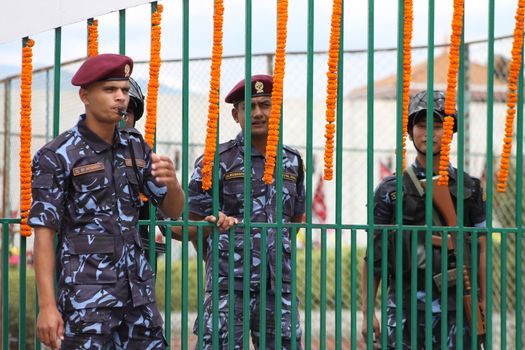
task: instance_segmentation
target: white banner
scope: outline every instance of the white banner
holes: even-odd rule
[[[2,0],[0,3],[0,44],[66,25],[79,22],[89,18],[103,15],[112,12],[150,2],[154,0],[45,0]]]

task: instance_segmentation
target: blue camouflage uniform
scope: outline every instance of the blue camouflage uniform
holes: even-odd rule
[[[141,204],[139,183],[143,180],[145,193],[153,203],[160,203],[167,192],[166,187],[158,185],[151,176],[151,151],[136,129],[116,129],[113,145],[106,143],[86,126],[85,115],[82,115],[77,125],[41,148],[34,157],[32,189],[33,203],[30,211],[28,223],[33,227],[41,226],[51,228],[58,232],[57,262],[57,276],[58,308],[64,317],[65,339],[62,343],[62,349],[101,349],[112,348],[111,343],[118,349],[163,349],[166,344],[162,331],[163,321],[155,302],[153,272],[144,254],[140,238],[136,227]],[[137,173],[134,169],[131,153],[135,156]]]
[[[267,274],[267,326],[266,343],[268,348],[274,347],[274,304],[276,253],[276,230],[271,228],[267,232],[267,246],[261,247],[261,228],[254,228],[251,232],[251,243],[250,262],[243,262],[244,232],[243,228],[237,228],[235,233],[234,284],[234,291],[228,291],[228,263],[229,237],[227,232],[220,233],[218,245],[219,253],[219,326],[220,348],[226,348],[228,340],[228,292],[235,292],[235,349],[242,349],[243,339],[242,329],[243,285],[243,268],[250,268],[250,325],[254,346],[258,349],[260,309],[260,257],[261,249],[266,249],[268,259]],[[219,182],[219,210],[229,216],[242,220],[244,216],[244,139],[241,132],[235,139],[220,145]],[[305,206],[304,171],[301,157],[297,150],[284,145],[282,174],[283,186],[283,223],[289,223],[292,217],[304,215]],[[276,223],[276,203],[277,197],[275,181],[272,185],[266,185],[262,179],[266,159],[252,146],[251,197],[251,222]],[[297,343],[299,349],[301,332],[298,313],[296,326],[291,324],[291,249],[290,236],[292,232],[288,229],[283,229],[282,242],[283,247],[282,266],[282,341],[283,349],[289,348],[292,334],[292,327],[296,327]],[[191,178],[188,194],[189,200],[189,211],[204,217],[212,214],[213,202],[213,190],[203,191],[201,187],[202,183],[202,156],[196,160],[195,170]],[[212,347],[212,274],[213,270],[212,255],[212,236],[207,237],[206,269],[206,295],[204,307],[204,346],[207,350]],[[198,333],[198,319],[194,327],[194,334]]]
[[[386,310],[387,322],[387,348],[396,349],[396,296],[395,286],[396,250],[396,233],[393,231],[388,233],[387,282],[388,290]],[[484,196],[479,180],[464,173],[464,227],[485,227],[486,212]],[[402,322],[403,329],[402,334],[402,349],[411,349],[410,324],[411,272],[411,239],[412,231],[404,231],[402,240],[403,288]],[[388,176],[380,183],[375,191],[374,204],[374,225],[386,225],[395,224],[396,182],[396,176]],[[425,335],[425,259],[425,231],[418,232],[417,269],[417,349],[424,349]],[[425,196],[421,197],[406,172],[403,176],[403,225],[425,225]],[[441,307],[443,302],[437,285],[433,281],[432,312],[432,340],[433,348],[439,348],[441,344]],[[447,311],[448,335],[447,340],[448,348],[452,349],[456,348],[456,289],[453,285],[448,287]],[[381,260],[385,255],[381,246],[381,238],[382,230],[377,230],[374,235],[374,276],[381,278]],[[433,276],[442,272],[441,246],[433,246],[432,261],[432,272]],[[454,204],[456,204],[457,186],[457,170],[449,165],[449,188]],[[471,343],[469,326],[464,317],[463,343],[465,348],[469,348]],[[425,179],[425,169],[416,161],[412,166],[418,179]],[[455,255],[452,249],[448,257],[449,269],[455,266]],[[470,234],[466,232],[465,245],[470,244]],[[433,232],[433,234],[441,236],[441,232]]]

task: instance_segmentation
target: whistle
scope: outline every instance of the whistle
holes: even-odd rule
[[[120,109],[119,108],[118,112],[124,122],[125,121],[127,120],[127,114],[126,110]]]

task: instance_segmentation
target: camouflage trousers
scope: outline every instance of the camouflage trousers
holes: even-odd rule
[[[412,347],[411,342],[410,325],[407,319],[406,310],[403,310],[402,317],[402,349],[425,349],[425,314],[424,310],[417,310],[417,333],[416,337],[417,343],[415,347]],[[396,307],[387,307],[386,311],[387,319],[387,349],[396,349]],[[456,349],[456,336],[457,332],[456,319],[456,310],[450,310],[447,314],[447,339],[446,343],[448,349]],[[434,312],[432,315],[432,349],[437,349],[441,348],[441,312]],[[470,349],[471,345],[470,332],[464,315],[463,320],[464,324],[462,340],[463,339],[463,349]]]
[[[202,349],[213,349],[213,300],[212,293],[208,292],[205,298],[202,322],[198,319],[195,322],[193,330],[194,334],[198,335],[199,328],[199,324],[203,323],[203,344]],[[218,337],[219,345],[219,349],[228,349],[228,291],[219,291]],[[291,321],[291,294],[283,292],[281,306],[282,313],[281,320],[282,329],[281,349],[291,349],[292,326]],[[244,340],[243,327],[244,318],[243,309],[243,291],[234,291],[234,335],[232,341],[235,341],[234,349],[243,349],[243,338]],[[250,330],[253,345],[255,349],[259,349],[260,339],[260,318],[261,316],[260,293],[252,291],[250,294]],[[275,349],[275,296],[272,291],[268,291],[266,295],[266,314],[265,349]],[[301,331],[300,326],[299,313],[297,312],[297,322],[295,326],[296,332],[296,339],[297,349],[302,349],[301,342]]]
[[[155,302],[134,308],[131,301],[125,307],[111,307],[80,309],[69,312],[63,313],[64,323],[64,337],[61,348],[65,350],[77,350],[136,349],[146,350],[159,349],[164,349],[167,344],[163,332],[163,321]]]

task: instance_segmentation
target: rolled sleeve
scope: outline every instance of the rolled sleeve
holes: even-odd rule
[[[62,218],[64,213],[64,202],[66,194],[66,189],[64,171],[57,153],[45,149],[34,156],[32,167],[32,197],[33,199],[28,219],[28,224],[32,227],[42,226],[58,230]]]

